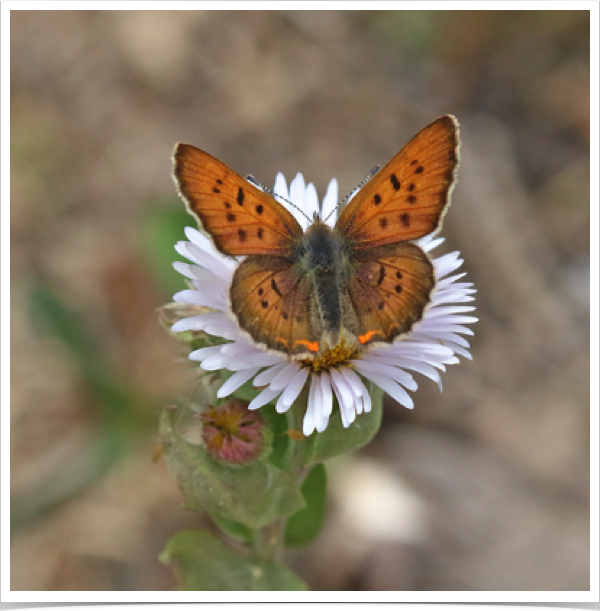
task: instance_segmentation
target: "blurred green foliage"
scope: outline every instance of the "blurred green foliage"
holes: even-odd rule
[[[173,199],[158,199],[150,202],[147,209],[141,219],[139,241],[139,247],[149,270],[158,288],[165,296],[165,301],[170,301],[171,296],[178,291],[185,288],[185,282],[181,274],[175,271],[172,265],[174,261],[184,259],[173,249],[176,243],[187,239],[184,232],[185,227],[196,227],[197,223],[186,211],[182,201]]]

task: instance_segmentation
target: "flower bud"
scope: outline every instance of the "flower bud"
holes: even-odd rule
[[[202,437],[209,453],[218,461],[234,465],[245,465],[255,460],[262,452],[265,446],[265,420],[258,412],[247,410],[248,403],[239,399],[233,399],[225,405],[199,414],[203,427]]]

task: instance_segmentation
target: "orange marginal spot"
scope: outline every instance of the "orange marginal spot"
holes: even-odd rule
[[[380,335],[384,337],[382,333],[378,331],[368,331],[368,332],[362,335],[358,336],[358,339],[361,344],[365,344],[372,339],[372,337],[376,335]]]
[[[294,344],[298,344],[306,346],[306,347],[310,352],[314,352],[315,353],[319,351],[319,343],[317,342],[313,342],[305,340],[297,340]]]
[[[288,347],[289,349],[289,344],[287,341],[280,337],[278,337],[274,339],[276,340],[274,341],[279,342],[285,345],[287,349]]]

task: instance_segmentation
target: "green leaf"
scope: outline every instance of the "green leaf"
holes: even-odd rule
[[[286,517],[294,513],[304,506],[304,501],[297,482],[289,475],[272,464],[258,460],[245,467],[232,467],[219,463],[210,456],[203,446],[189,443],[176,432],[174,426],[174,412],[166,408],[161,416],[160,433],[168,465],[176,478],[187,509],[215,512],[226,519],[241,523],[250,528],[258,528],[266,525],[281,517]]]
[[[371,441],[381,426],[383,391],[372,383],[368,382],[367,389],[371,396],[372,408],[370,412],[358,415],[355,420],[347,429],[342,426],[336,402],[334,412],[325,431],[321,433],[313,433],[306,441],[309,445],[307,452],[307,464],[322,462],[333,457],[353,451],[365,445]]]
[[[229,536],[242,542],[247,543],[252,540],[252,530],[243,524],[229,520],[214,512],[210,512],[209,515],[218,528]]]
[[[261,408],[260,412],[268,422],[270,429],[273,433],[271,452],[268,458],[270,463],[279,468],[284,468],[290,441],[287,431],[288,427],[288,423],[286,415],[277,412],[273,404],[268,404]]]
[[[308,589],[308,585],[286,567],[273,562],[261,563],[232,549],[209,533],[200,531],[181,532],[171,539],[160,557],[161,562],[173,566],[182,590],[200,591],[295,591]]]
[[[303,547],[313,542],[319,534],[325,521],[327,494],[326,470],[324,464],[318,464],[309,473],[302,486],[301,490],[307,505],[288,519],[285,531],[285,545],[289,547]]]

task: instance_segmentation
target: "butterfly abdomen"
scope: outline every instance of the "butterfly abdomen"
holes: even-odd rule
[[[340,301],[343,261],[342,246],[337,235],[326,225],[320,221],[316,221],[309,227],[302,241],[302,254],[300,258],[300,265],[303,273],[311,276],[313,282],[315,305],[323,325],[324,331],[336,334],[341,328],[341,308]]]

